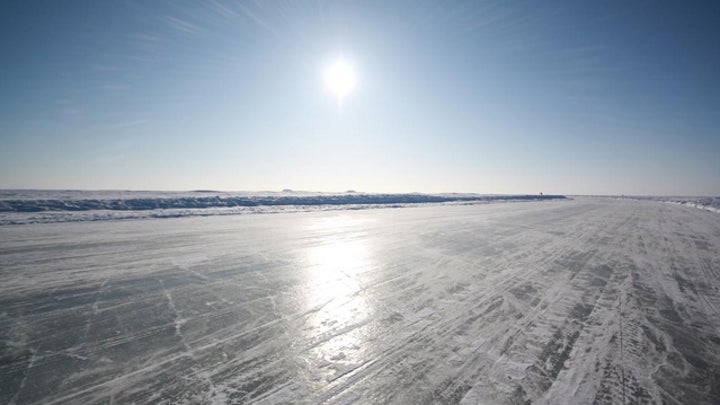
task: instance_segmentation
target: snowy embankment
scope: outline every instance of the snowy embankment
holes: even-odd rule
[[[230,193],[210,191],[180,192],[84,191],[5,190],[0,192],[0,225],[17,224],[106,220],[195,216],[233,215],[252,213],[268,213],[306,211],[351,210],[374,208],[401,207],[422,204],[468,204],[519,201],[555,200],[567,198],[560,195],[489,195],[467,194],[397,194],[343,193],[273,192],[255,193]]]
[[[660,198],[659,201],[683,205],[685,206],[702,209],[713,212],[720,213],[720,197],[669,197],[667,198]]]
[[[720,213],[720,197],[710,197],[680,196],[633,196],[629,197],[624,197],[639,200],[646,200],[677,204],[689,207],[701,209],[713,212]]]

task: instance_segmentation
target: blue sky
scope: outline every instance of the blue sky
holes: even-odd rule
[[[720,3],[639,1],[565,2],[512,2],[502,1],[434,2],[368,1],[354,2],[120,1],[6,2],[0,21],[0,188],[169,189],[277,190],[285,188],[328,191],[431,192],[720,195],[720,7]],[[323,71],[341,56],[353,67],[358,78],[357,88],[340,106],[323,88]]]

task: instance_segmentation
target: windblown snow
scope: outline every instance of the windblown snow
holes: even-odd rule
[[[422,204],[416,208],[296,212],[292,213],[10,225],[0,227],[0,404],[126,403],[193,404],[254,403],[362,404],[401,403],[521,404],[720,403],[720,214],[654,201],[577,198],[506,204]]]

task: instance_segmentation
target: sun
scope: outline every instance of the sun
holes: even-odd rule
[[[328,67],[325,73],[325,89],[336,97],[340,105],[347,96],[354,90],[357,84],[357,78],[353,69],[344,59],[339,59]]]

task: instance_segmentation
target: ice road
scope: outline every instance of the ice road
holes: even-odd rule
[[[186,403],[339,403],[588,404],[657,403],[720,404],[720,214],[661,202],[580,198],[570,201],[558,201],[280,214],[23,225],[0,227],[0,404]]]

